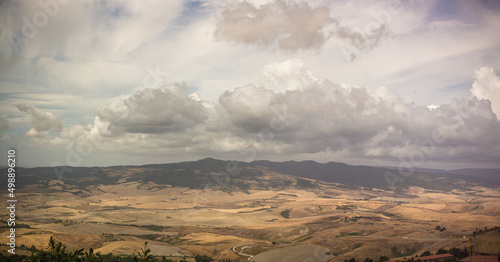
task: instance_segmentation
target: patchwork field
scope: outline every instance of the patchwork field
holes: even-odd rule
[[[435,192],[413,187],[402,193],[360,188],[348,189],[325,183],[314,189],[289,188],[285,190],[251,190],[247,192],[226,192],[212,189],[200,190],[176,187],[153,190],[157,186],[151,183],[146,188],[137,181],[109,186],[97,186],[86,192],[32,192],[18,193],[19,202],[17,210],[18,222],[30,227],[18,229],[17,245],[45,247],[51,235],[57,240],[66,243],[69,249],[92,248],[101,253],[130,254],[137,252],[144,241],[149,241],[153,254],[178,257],[190,257],[196,254],[207,255],[217,259],[229,258],[234,260],[275,261],[280,258],[290,261],[302,261],[311,257],[315,261],[340,261],[351,257],[410,256],[428,250],[435,251],[440,248],[461,247],[466,245],[466,240],[453,240],[448,237],[467,235],[478,228],[498,226],[500,214],[498,190],[476,187],[473,191]],[[436,230],[436,226],[445,227],[445,231]]]

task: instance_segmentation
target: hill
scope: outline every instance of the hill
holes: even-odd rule
[[[144,184],[153,183],[160,187],[171,186],[177,186],[198,189],[209,187],[215,187],[227,191],[237,190],[244,191],[250,189],[281,189],[289,186],[308,187],[314,187],[318,182],[342,184],[353,187],[363,187],[387,190],[394,189],[400,190],[413,186],[434,190],[447,191],[472,187],[477,185],[489,187],[495,187],[500,186],[500,169],[464,169],[449,171],[441,170],[417,169],[412,173],[400,174],[393,168],[366,166],[357,166],[334,162],[320,163],[313,161],[288,161],[284,162],[256,161],[250,163],[207,158],[202,160],[165,164],[157,164],[138,166],[86,167],[61,167],[17,168],[17,188],[27,187],[48,188],[51,182],[61,177],[63,183],[62,188],[69,187],[85,190],[87,186],[100,185],[110,185],[135,181],[139,181]],[[58,170],[63,170],[62,176],[55,176]],[[397,176],[398,180],[394,183],[392,176]]]
[[[248,163],[207,158],[196,161],[137,166],[29,168],[16,168],[16,242],[19,246],[19,254],[25,254],[31,249],[45,247],[50,236],[67,244],[69,251],[92,248],[97,252],[125,255],[134,254],[145,241],[149,241],[153,254],[161,256],[172,256],[173,260],[192,259],[198,254],[218,259],[246,260],[251,256],[256,261],[275,261],[280,258],[298,262],[313,259],[317,261],[343,261],[352,257],[395,258],[420,254],[425,251],[437,252],[440,248],[467,247],[467,239],[460,238],[451,243],[449,237],[463,236],[474,230],[498,226],[500,192],[497,180],[473,175],[480,173],[470,169],[471,174],[455,174],[448,171],[416,169],[413,173],[399,174],[397,169],[384,167],[356,166],[333,162],[319,163],[313,161],[287,162],[256,161]],[[402,176],[393,189],[388,182],[387,173]],[[6,234],[9,229],[5,220],[1,220],[0,233]],[[488,248],[497,242],[483,242],[482,246]],[[0,252],[5,254],[7,246],[1,244]],[[0,199],[5,203],[8,197],[5,193]]]

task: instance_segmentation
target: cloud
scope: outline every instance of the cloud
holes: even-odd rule
[[[268,88],[273,90],[277,92],[283,92],[287,90],[296,90],[296,89],[308,87],[314,84],[318,81],[316,77],[309,71],[305,69],[302,60],[298,59],[289,59],[281,63],[273,62],[265,66],[261,74],[261,78],[262,84]]]
[[[258,132],[263,128],[267,127],[271,118],[272,113],[269,109],[271,101],[275,99],[275,94],[272,90],[268,90],[264,88],[251,85],[236,88],[232,91],[228,91],[224,92],[219,99],[220,104],[228,115],[231,123],[235,126],[243,129],[250,133],[254,132]]]
[[[500,138],[495,134],[500,132],[500,123],[492,112],[489,101],[472,98],[466,99],[457,99],[432,110],[426,107],[403,101],[393,90],[383,86],[373,89],[337,84],[327,80],[304,84],[299,88],[277,92],[269,88],[250,85],[225,92],[219,99],[220,104],[227,114],[231,125],[237,129],[228,128],[234,136],[248,135],[250,144],[264,154],[274,155],[279,154],[321,154],[326,152],[333,155],[340,154],[367,158],[394,159],[405,157],[411,157],[416,153],[426,152],[425,159],[439,159],[444,161],[475,160],[497,161],[500,157]],[[294,75],[278,74],[274,76],[284,83],[294,79]],[[262,138],[263,133],[268,139]]]
[[[188,93],[185,86],[179,85],[171,85],[156,89],[146,89],[139,91],[124,101],[121,107],[113,106],[97,107],[94,111],[96,115],[101,121],[105,121],[109,123],[108,130],[110,135],[117,135],[125,133],[162,134],[172,132],[180,132],[197,125],[202,124],[207,120],[207,113],[203,104],[195,95]]]
[[[322,6],[313,8],[306,2],[299,3],[291,1],[277,0],[257,7],[245,1],[233,3],[225,7],[219,16],[215,35],[217,39],[269,47],[291,52],[302,50],[319,50],[327,40],[333,37],[341,41],[340,46],[345,58],[349,61],[355,60],[361,53],[379,46],[382,40],[391,35],[388,23],[393,15],[388,11],[384,10],[375,14],[376,19],[366,24],[362,29],[346,25],[341,25],[339,19],[332,17],[330,7]],[[406,4],[402,4],[398,9],[402,9]]]
[[[12,50],[0,49],[7,54],[0,53],[0,55],[22,55],[28,58],[35,58],[42,54],[49,54],[70,59],[85,61],[92,60],[121,60],[134,51],[143,46],[145,41],[150,40],[169,26],[182,9],[182,1],[145,1],[141,4],[125,1],[107,1],[91,0],[83,2],[77,1],[48,1],[44,2],[20,1],[9,0],[2,3],[4,17],[3,24],[7,26],[0,34],[5,37],[15,34],[21,41],[17,51],[12,46]]]
[[[492,68],[487,67],[483,67],[475,71],[474,76],[476,79],[473,83],[471,91],[474,96],[480,99],[490,100],[492,110],[496,115],[499,120],[500,118],[500,77],[497,76]]]
[[[247,2],[236,2],[229,5],[222,11],[218,19],[215,35],[218,39],[222,39],[249,44],[255,44],[294,52],[300,50],[317,49],[321,47],[328,38],[328,33],[325,31],[328,25],[339,23],[329,16],[330,10],[326,7],[320,7],[312,8],[306,3],[298,3],[279,0],[257,7]]]
[[[0,117],[0,131],[8,130],[10,127],[9,128],[9,123],[7,119],[3,117]]]
[[[187,92],[184,85],[170,85],[155,89],[142,89],[127,97],[94,109],[95,117],[94,123],[64,128],[59,137],[53,139],[52,144],[87,139],[106,150],[114,152],[132,151],[140,155],[174,155],[179,157],[216,155],[225,158],[238,158],[237,152],[256,152],[253,157],[274,159],[306,155],[311,158],[327,156],[331,159],[351,158],[396,161],[403,159],[413,159],[417,166],[425,166],[425,161],[448,162],[498,162],[500,158],[500,124],[490,106],[490,101],[473,97],[453,100],[432,109],[405,101],[393,90],[384,86],[368,89],[363,87],[335,83],[328,80],[318,81],[303,65],[302,60],[287,60],[280,63],[273,62],[264,68],[262,86],[251,84],[229,90],[220,95],[218,103],[210,104],[202,100],[194,93]],[[20,110],[35,115],[33,107],[20,106]],[[52,129],[38,127],[39,131]]]
[[[50,131],[54,131],[59,132],[62,130],[63,124],[62,119],[52,114],[52,113],[41,110],[31,105],[18,105],[17,108],[21,111],[26,113],[30,115],[32,119],[31,125],[32,129],[28,131],[27,135],[34,136],[43,135],[41,134],[46,134]]]
[[[498,147],[500,143],[491,130],[499,130],[499,125],[488,106],[488,102],[475,100],[455,100],[450,104],[444,104],[441,109],[434,112],[425,107],[405,102],[392,90],[386,87],[372,89],[336,84],[327,80],[318,82],[311,73],[301,67],[301,61],[286,61],[282,63],[273,63],[265,68],[290,68],[294,70],[264,70],[273,83],[294,84],[294,88],[283,88],[276,90],[275,86],[257,87],[253,85],[244,86],[225,92],[218,101],[229,117],[230,124],[236,128],[227,127],[233,137],[247,139],[247,144],[265,154],[298,154],[305,153],[316,154],[324,152],[335,154],[342,152],[354,156],[385,158],[395,158],[409,155],[422,148],[421,141],[432,140],[435,132],[445,132],[447,136],[445,140],[434,141],[436,153],[428,158],[456,159],[470,157],[470,152],[476,152],[478,158],[498,158]],[[268,133],[266,138],[262,138],[263,133]],[[303,78],[309,81],[296,81]]]
[[[360,54],[368,50],[370,50],[380,45],[381,41],[391,35],[390,31],[387,24],[379,24],[372,21],[373,25],[369,31],[362,32],[356,31],[348,27],[343,26],[337,28],[330,33],[335,36],[340,40],[343,41],[340,45],[341,49],[346,60],[351,61],[355,60]]]

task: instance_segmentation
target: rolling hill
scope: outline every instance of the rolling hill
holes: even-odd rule
[[[353,187],[375,188],[386,190],[407,188],[411,185],[433,190],[448,191],[455,189],[461,189],[477,185],[492,187],[500,186],[500,169],[463,169],[450,171],[442,170],[417,169],[412,173],[405,173],[399,174],[396,168],[365,166],[357,166],[334,162],[320,163],[313,161],[293,161],[279,162],[263,161],[245,162],[227,161],[210,158],[195,161],[137,166],[87,167],[61,167],[17,168],[17,188],[27,187],[48,188],[50,182],[58,179],[55,169],[65,171],[61,177],[65,187],[79,188],[83,190],[88,186],[97,185],[107,185],[135,181],[140,181],[144,184],[153,183],[160,187],[175,186],[193,188],[216,187],[225,190],[272,189],[270,188],[282,189],[289,186],[306,187],[314,187],[315,183],[335,183]],[[394,176],[399,179],[394,182]]]

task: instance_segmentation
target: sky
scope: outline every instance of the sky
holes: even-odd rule
[[[290,0],[212,1],[40,0],[2,0],[0,4],[0,154],[7,164],[7,150],[15,149],[17,166],[93,166],[134,165],[196,160],[208,157],[231,160],[250,161],[263,159],[276,161],[305,160],[344,162],[348,164],[451,169],[468,167],[481,168],[500,168],[500,1],[404,1]]]

